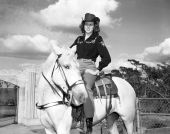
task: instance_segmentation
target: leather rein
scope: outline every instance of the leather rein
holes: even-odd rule
[[[44,110],[50,107],[52,107],[58,105],[63,105],[70,106],[70,104],[72,100],[72,88],[80,84],[84,84],[84,81],[82,80],[78,80],[71,85],[69,85],[68,81],[63,68],[61,64],[59,63],[59,59],[61,56],[62,55],[58,55],[58,57],[55,62],[51,75],[51,77],[52,85],[51,83],[46,77],[42,71],[42,75],[43,77],[49,85],[53,92],[62,98],[62,101],[59,101],[47,103],[42,105],[38,105],[38,103],[36,103],[36,105],[37,109]],[[66,93],[61,86],[56,83],[53,79],[54,72],[55,70],[56,64],[58,65],[56,69],[59,69],[60,71],[60,73],[62,73],[64,77],[64,80],[66,84],[68,89]],[[63,97],[61,97],[61,96],[57,90],[55,89],[58,89],[63,95]]]

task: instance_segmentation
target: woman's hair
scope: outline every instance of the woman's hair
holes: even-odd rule
[[[100,31],[100,29],[99,24],[100,20],[96,20],[95,22],[94,20],[94,26],[93,33],[97,33],[97,35]],[[84,27],[85,23],[85,20],[82,20],[81,24],[79,26],[80,29],[83,34],[85,33]]]

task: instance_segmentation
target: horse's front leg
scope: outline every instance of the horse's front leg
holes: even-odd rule
[[[70,134],[70,132],[72,124],[72,117],[71,112],[72,114],[72,108],[70,107],[68,107],[64,114],[64,115],[57,128],[57,134]]]

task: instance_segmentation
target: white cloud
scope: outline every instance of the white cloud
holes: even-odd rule
[[[157,62],[164,63],[170,63],[170,38],[168,38],[163,41],[163,42],[156,46],[146,48],[142,54],[141,53],[141,58],[145,61]]]
[[[126,53],[121,53],[123,54],[120,54],[118,58],[117,58],[113,61],[112,62],[109,66],[109,69],[119,69],[119,67],[123,66],[121,67],[131,68],[135,68],[133,69],[137,68],[129,62],[128,59],[133,59],[140,62],[141,63],[145,64],[149,66],[156,67],[158,63],[159,64],[161,63],[154,61],[155,62],[151,61],[147,61],[142,58],[144,57],[139,54],[140,55],[130,55]]]
[[[109,14],[110,12],[115,11],[118,7],[119,3],[117,1],[113,0],[90,0],[59,0],[59,1],[52,5],[51,5],[37,13],[34,13],[34,17],[35,16],[40,19],[44,22],[49,26],[64,26],[68,27],[77,26],[80,24],[82,18],[86,12],[89,12],[94,14],[100,18],[101,20],[101,24],[107,26],[111,25],[117,21],[113,20]]]
[[[160,64],[165,63],[170,64],[170,38],[168,38],[163,41],[163,42],[156,46],[151,47],[147,47],[144,51],[143,53],[134,55],[130,55],[126,53],[123,53],[121,54],[117,57],[113,59],[112,58],[112,63],[106,68],[105,68],[106,70],[119,69],[120,65],[121,66],[129,68],[135,68],[129,61],[128,63],[128,59],[133,59],[139,61],[141,63],[148,65],[148,66],[157,67],[157,64]]]
[[[134,57],[136,56],[132,56],[126,53],[123,53],[121,54],[117,57],[113,57],[115,58],[111,60],[113,61],[108,65],[110,66],[106,67],[106,71],[107,70],[119,69],[120,66],[130,68],[135,68],[135,66],[133,66],[129,61],[128,63],[128,59],[136,59]]]
[[[7,51],[10,52],[28,52],[28,53],[35,52],[48,53],[50,51],[49,44],[50,46],[50,41],[47,37],[40,35],[36,35],[33,37],[26,35],[15,35],[5,38],[0,38],[0,42],[2,45],[1,44],[0,49],[2,46],[3,50],[6,48],[6,53]]]
[[[117,69],[122,66],[123,67],[131,68],[135,68],[135,66],[133,66],[129,61],[128,63],[128,58],[122,58],[118,60],[115,62],[114,68],[118,68]]]

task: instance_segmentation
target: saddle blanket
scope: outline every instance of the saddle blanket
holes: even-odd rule
[[[118,97],[118,91],[117,87],[112,79],[108,76],[106,77],[107,76],[103,77],[99,79],[98,78],[95,82],[95,87],[93,89],[93,96],[96,98],[101,97],[101,98],[106,96],[110,96],[111,95],[113,97]]]

